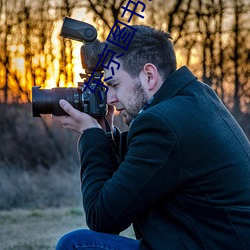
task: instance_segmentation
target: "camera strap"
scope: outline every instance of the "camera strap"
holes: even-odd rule
[[[95,96],[97,101],[98,107],[99,107],[103,118],[105,123],[106,135],[108,141],[111,147],[111,149],[114,159],[116,159],[116,164],[119,164],[120,161],[119,158],[116,153],[116,145],[113,134],[111,130],[110,126],[106,118],[105,107],[105,105],[101,99],[99,95],[96,91],[95,93]]]
[[[111,130],[110,126],[106,118],[105,109],[105,105],[101,99],[99,95],[96,90],[95,95],[97,101],[98,107],[99,107],[103,118],[105,123],[106,135],[108,140],[111,144],[114,150],[115,148],[115,143],[112,131]]]

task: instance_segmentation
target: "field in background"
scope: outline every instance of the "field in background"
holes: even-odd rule
[[[78,206],[81,199],[80,192],[79,161],[76,149],[79,136],[78,134],[63,128],[51,120],[50,115],[48,115],[43,118],[33,118],[31,112],[31,104],[14,104],[10,105],[6,104],[0,104],[0,206],[0,210],[5,210],[15,208],[28,208],[32,209],[49,207],[70,206]],[[122,129],[121,121],[116,116],[116,123]]]
[[[71,230],[78,228],[84,227],[84,219],[80,209],[60,208],[61,209],[52,208],[48,208],[43,210],[32,210],[16,209],[9,212],[5,211],[0,212],[0,250],[29,250],[33,249],[42,250],[54,249],[57,242],[61,235]]]
[[[72,230],[79,228],[87,228],[81,202],[79,167],[78,155],[76,151],[77,142],[79,135],[60,126],[52,122],[49,115],[43,118],[33,118],[31,112],[31,104],[25,104],[21,105],[15,104],[10,105],[4,104],[0,104],[0,250],[53,250],[60,236]],[[124,128],[120,119],[116,116],[116,124],[122,129]],[[131,228],[122,235],[132,236]]]
[[[57,206],[70,206],[75,205],[77,200],[79,200],[79,191],[80,187],[79,180],[79,169],[78,156],[76,151],[76,147],[78,136],[77,134],[69,131],[52,122],[49,117],[41,118],[33,118],[31,114],[31,106],[27,104],[23,105],[14,105],[0,104],[0,112],[1,116],[0,123],[0,177],[0,210],[4,210],[14,208],[39,208]]]
[[[59,238],[64,234],[70,231],[80,228],[87,228],[82,208],[80,207],[68,207],[64,208],[48,208],[40,210],[34,209],[36,210],[15,209],[11,211],[0,211],[0,250],[50,250],[55,249],[55,246]],[[134,239],[134,235],[131,227],[120,234]]]

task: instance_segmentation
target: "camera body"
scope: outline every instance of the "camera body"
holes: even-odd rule
[[[99,85],[95,82],[100,82],[103,70],[100,66],[96,68],[96,67],[90,59],[90,54],[96,41],[97,33],[96,29],[91,25],[87,23],[78,21],[67,17],[64,17],[60,36],[83,42],[81,49],[81,58],[82,66],[85,70],[85,74],[80,74],[84,81],[78,88],[62,88],[40,89],[40,86],[36,86],[32,87],[32,103],[33,117],[39,117],[43,114],[64,115],[68,114],[60,107],[59,102],[60,99],[66,99],[73,107],[94,117],[100,117],[106,114],[107,110],[106,91],[102,84]],[[87,88],[84,82],[88,82]]]

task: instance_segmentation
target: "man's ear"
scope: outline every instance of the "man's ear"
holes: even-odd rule
[[[155,89],[159,80],[160,75],[155,65],[150,63],[148,63],[144,65],[143,71],[144,75],[146,78],[147,85],[148,89],[149,90],[151,91]]]

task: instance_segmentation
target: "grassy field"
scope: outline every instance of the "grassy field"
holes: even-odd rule
[[[10,211],[0,211],[0,250],[48,250],[55,249],[55,246],[60,236],[72,230],[79,228],[87,228],[83,211],[81,207],[73,208],[51,208],[40,210],[30,210],[18,209]],[[122,235],[134,238],[132,227],[123,232]]]
[[[1,119],[0,126],[0,213],[0,250],[53,250],[59,238],[64,234],[78,228],[87,228],[81,204],[80,179],[79,175],[80,169],[78,156],[76,148],[77,142],[79,135],[65,129],[51,121],[50,115],[46,116],[42,119],[34,119],[31,114],[31,104],[21,105],[16,104],[10,105],[1,103],[0,108]],[[130,229],[121,234],[134,237]],[[122,128],[121,119],[116,117],[116,125]],[[48,207],[61,207],[59,208],[46,208]]]

